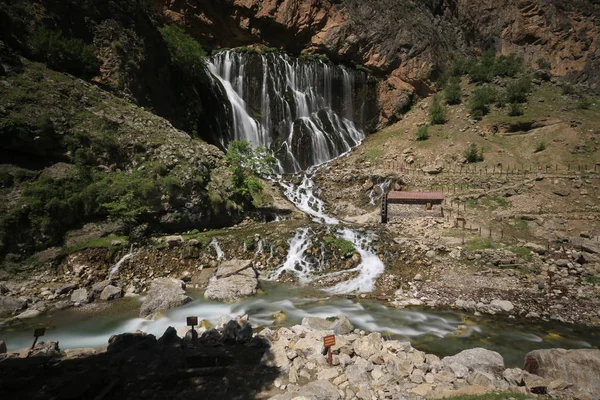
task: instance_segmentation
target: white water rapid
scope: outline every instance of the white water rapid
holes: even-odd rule
[[[219,261],[224,259],[225,257],[224,253],[221,248],[216,238],[213,237],[213,238],[210,243],[210,245],[212,245],[215,250],[217,258]]]

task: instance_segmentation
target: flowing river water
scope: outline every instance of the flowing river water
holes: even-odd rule
[[[555,347],[574,348],[590,348],[600,344],[600,333],[593,329],[557,323],[525,322],[487,316],[476,317],[456,311],[435,311],[419,309],[402,310],[387,306],[376,301],[336,296],[306,287],[297,288],[271,282],[262,282],[263,294],[232,304],[224,304],[204,300],[200,291],[190,293],[196,300],[184,306],[167,311],[158,321],[145,320],[137,317],[141,303],[141,298],[130,298],[118,299],[102,310],[69,309],[38,318],[35,326],[48,326],[44,340],[59,340],[61,349],[88,347],[105,347],[110,335],[140,330],[160,336],[168,326],[183,328],[187,316],[193,315],[217,325],[221,315],[237,315],[248,314],[251,322],[259,331],[262,326],[289,326],[301,323],[302,318],[310,316],[327,317],[345,314],[357,328],[367,331],[378,331],[386,338],[409,340],[416,348],[442,356],[451,355],[468,348],[483,347],[500,352],[504,357],[507,366],[521,367],[525,353],[534,349]],[[31,346],[32,339],[33,325],[21,325],[5,330],[0,335],[8,344],[9,350]],[[282,321],[276,321],[272,315],[278,311],[285,312],[286,318]],[[454,333],[461,325],[467,328]]]

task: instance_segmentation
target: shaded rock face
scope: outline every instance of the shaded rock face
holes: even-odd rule
[[[169,278],[160,278],[153,281],[140,310],[140,317],[150,319],[154,318],[156,314],[182,305],[192,301],[191,297],[187,296],[184,283],[180,280]]]
[[[152,108],[155,113],[169,120],[175,127],[197,135],[214,144],[219,144],[220,132],[226,129],[227,121],[226,107],[224,106],[222,89],[210,78],[207,70],[202,71],[194,82],[190,82],[171,65],[169,52],[158,29],[156,15],[145,0],[121,0],[106,2],[92,0],[76,1],[54,1],[26,0],[17,5],[10,4],[0,8],[0,39],[5,39],[8,44],[28,55],[26,39],[32,30],[41,25],[58,29],[68,36],[76,37],[93,44],[96,55],[101,62],[99,75],[92,80],[122,97],[126,98],[141,106]]]
[[[600,392],[600,350],[594,349],[568,350],[562,349],[546,349],[532,351],[526,355],[524,370],[528,372],[550,380],[561,380],[575,385],[578,391],[586,393],[592,396],[597,396]]]

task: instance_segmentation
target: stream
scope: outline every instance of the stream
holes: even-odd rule
[[[61,349],[106,346],[110,335],[141,330],[160,337],[169,325],[183,329],[187,316],[198,316],[199,320],[205,319],[216,325],[221,315],[239,315],[248,314],[252,325],[258,330],[265,326],[290,326],[301,323],[302,318],[310,316],[327,317],[345,314],[357,329],[379,332],[387,339],[409,340],[418,349],[444,357],[472,347],[485,347],[503,354],[507,367],[521,367],[526,353],[534,349],[555,347],[574,348],[586,348],[597,347],[600,343],[600,333],[595,329],[555,323],[526,322],[487,316],[476,317],[456,311],[436,311],[417,309],[396,309],[376,301],[341,297],[306,287],[299,288],[265,281],[260,283],[264,293],[234,304],[217,303],[204,300],[200,291],[190,293],[196,300],[184,306],[167,311],[157,322],[137,318],[141,298],[125,298],[116,300],[102,310],[68,309],[37,318],[36,325],[20,325],[4,330],[0,335],[11,350],[30,346],[33,340],[32,333],[35,326],[47,326],[47,331],[44,340],[59,340]],[[287,318],[279,323],[271,316],[277,311],[283,311]],[[461,325],[468,327],[459,334],[452,333]]]

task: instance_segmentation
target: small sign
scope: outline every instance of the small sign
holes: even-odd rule
[[[328,335],[330,336],[326,336],[323,338],[324,344],[325,347],[329,347],[334,346],[336,342],[335,337],[335,335]]]
[[[45,328],[38,328],[34,330],[34,336],[37,337],[44,336],[45,334]]]
[[[193,327],[198,325],[198,317],[196,316],[192,316],[194,317],[187,317],[187,326],[189,326]]]

